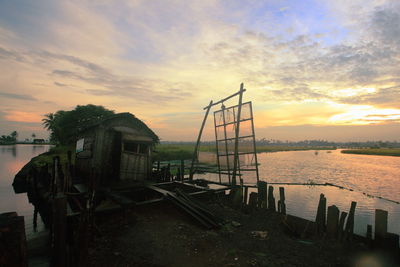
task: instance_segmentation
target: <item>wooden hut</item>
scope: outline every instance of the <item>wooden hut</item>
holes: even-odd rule
[[[91,175],[95,175],[97,183],[101,185],[107,185],[124,181],[142,181],[148,179],[151,174],[152,165],[151,156],[154,144],[160,141],[158,137],[147,125],[130,113],[119,113],[106,118],[98,123],[89,126],[80,132],[76,144],[76,164],[77,176],[84,181],[88,179]]]

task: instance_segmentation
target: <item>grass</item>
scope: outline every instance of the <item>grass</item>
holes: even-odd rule
[[[257,146],[257,152],[272,152],[291,151],[297,151],[316,150],[334,150],[337,148],[335,147],[322,147],[294,146]]]
[[[155,148],[153,159],[155,161],[165,161],[186,159],[190,159],[192,158],[195,146],[194,144],[158,144]],[[337,148],[335,147],[311,147],[279,146],[257,146],[257,153],[266,152],[293,151],[318,150],[332,150]],[[215,145],[207,145],[201,144],[199,150],[202,152],[215,152],[216,150]]]
[[[67,162],[67,152],[70,151],[72,152],[72,161],[74,161],[75,157],[75,151],[74,147],[66,146],[55,146],[57,147],[53,147],[47,152],[43,153],[36,157],[32,159],[32,163],[36,166],[39,167],[43,166],[47,164],[51,165],[53,161],[53,157],[58,156],[60,157],[60,161],[62,165],[63,164]]]
[[[350,149],[342,150],[341,153],[352,154],[356,154],[373,155],[392,156],[400,156],[400,148],[370,148],[366,149]]]
[[[161,161],[184,160],[192,159],[195,146],[194,144],[159,144],[155,146],[153,157],[153,161]],[[49,152],[44,153],[33,159],[33,163],[37,166],[43,166],[46,164],[52,164],[53,156],[59,156],[62,164],[67,161],[67,151],[69,150],[73,152],[72,159],[76,158],[74,154],[75,148],[72,146],[57,146],[51,148]],[[293,151],[316,150],[328,150],[337,149],[334,147],[304,147],[282,146],[257,146],[257,153],[266,152]],[[215,145],[207,145],[201,144],[199,150],[202,152],[215,152],[216,150]]]

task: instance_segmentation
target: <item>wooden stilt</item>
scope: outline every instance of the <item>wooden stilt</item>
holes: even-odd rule
[[[273,186],[269,186],[268,189],[268,208],[270,211],[274,211],[274,212],[276,211],[275,200],[273,193]]]
[[[354,231],[354,222],[355,210],[357,203],[357,202],[352,201],[348,217],[346,224],[345,230],[346,238],[348,239],[352,239]]]
[[[258,193],[258,200],[257,204],[258,208],[262,209],[266,209],[267,207],[267,183],[264,181],[260,181],[257,183]]]
[[[279,205],[278,203],[279,208],[277,209],[281,210],[279,212],[283,214],[286,214],[285,196],[285,194],[284,187],[279,187],[280,198]]]
[[[199,145],[200,145],[201,138],[204,127],[210,110],[213,104],[213,103],[212,99],[207,107],[206,113],[203,119],[202,125],[201,125],[200,129],[196,143],[192,159],[189,176],[189,180],[191,181],[193,180],[194,170],[194,165],[195,161],[197,161]]]
[[[66,240],[67,218],[67,199],[65,195],[59,192],[53,200],[53,254],[52,261],[55,266],[66,266]]]
[[[316,226],[317,234],[319,234],[320,235],[325,232],[326,212],[326,199],[324,195],[325,194],[320,194],[320,198],[318,207],[317,212],[316,218],[316,222],[317,228]]]
[[[327,234],[328,238],[332,238],[333,239],[337,238],[338,229],[339,219],[339,209],[334,205],[328,207],[327,220]]]
[[[339,239],[342,239],[343,237],[344,232],[344,228],[345,220],[347,216],[347,212],[341,212],[340,218],[339,221],[339,226],[338,231]]]
[[[375,243],[379,246],[383,245],[387,232],[387,228],[388,212],[384,210],[378,209],[376,209],[375,212]]]
[[[249,206],[251,210],[253,210],[257,209],[258,197],[258,193],[254,192],[251,192],[249,198]]]

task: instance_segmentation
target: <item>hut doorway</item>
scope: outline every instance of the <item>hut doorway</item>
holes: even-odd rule
[[[124,139],[122,141],[122,147],[120,165],[120,180],[145,180],[147,175],[148,163],[148,152],[150,147],[148,143],[144,142],[133,141]]]

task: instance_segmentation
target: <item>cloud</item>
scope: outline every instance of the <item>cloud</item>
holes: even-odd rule
[[[304,87],[286,88],[278,90],[270,90],[269,93],[276,99],[283,101],[293,101],[314,100],[324,100],[332,98],[325,94],[319,93],[307,87],[303,86]]]
[[[364,104],[373,105],[379,107],[391,107],[400,108],[400,104],[398,100],[400,99],[400,85],[392,87],[382,88],[373,93],[364,94],[350,97],[337,98],[338,102],[349,104],[357,104],[359,105]]]
[[[29,95],[17,94],[10,93],[0,92],[0,97],[15,99],[22,100],[36,101],[37,99]]]
[[[64,87],[69,85],[57,82],[54,82],[54,85],[61,87]]]
[[[8,121],[19,122],[36,123],[41,122],[42,116],[33,113],[20,111],[7,111],[3,118]]]

